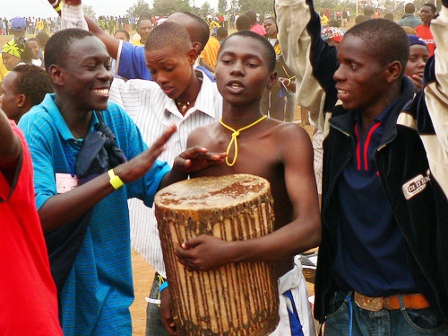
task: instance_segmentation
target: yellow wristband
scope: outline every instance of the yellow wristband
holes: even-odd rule
[[[108,172],[109,177],[110,179],[109,181],[110,183],[116,191],[118,189],[124,185],[123,181],[118,177],[120,176],[115,175],[115,174],[112,168]]]

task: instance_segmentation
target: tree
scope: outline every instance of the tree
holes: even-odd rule
[[[230,4],[230,14],[233,15],[234,15],[240,11],[239,1],[237,0],[229,0],[231,1]]]
[[[84,5],[84,14],[88,17],[92,19],[95,19],[96,15],[96,14],[92,6],[90,6]]]
[[[227,0],[219,0],[218,3],[218,11],[221,15],[222,14],[226,13],[227,7]]]
[[[148,4],[143,0],[138,0],[136,3],[127,10],[128,15],[131,17],[139,17],[142,12],[150,12],[150,8]]]
[[[168,16],[173,13],[175,12],[179,12],[184,11],[192,12],[192,9],[189,3],[189,0],[154,0],[154,7],[152,11],[155,15]]]
[[[203,18],[207,16],[213,14],[213,9],[211,7],[209,2],[207,0],[206,3],[205,1],[201,7],[200,6],[199,12],[199,16],[203,17]]]
[[[273,4],[272,0],[239,0],[238,2],[238,6],[241,12],[244,13],[248,11],[254,11],[259,14],[261,15],[261,21],[263,21],[266,13],[272,13],[273,11]],[[232,6],[233,8],[233,3]]]

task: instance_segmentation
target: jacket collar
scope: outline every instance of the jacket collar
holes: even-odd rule
[[[384,135],[381,144],[386,143],[393,139],[396,135],[396,122],[400,113],[407,102],[413,98],[415,90],[413,83],[407,76],[404,76],[402,80],[402,91],[396,102],[394,107],[391,112],[385,126]],[[355,110],[346,111],[341,105],[337,105],[333,111],[333,117],[329,120],[332,126],[347,134],[353,134],[353,125],[355,118]]]

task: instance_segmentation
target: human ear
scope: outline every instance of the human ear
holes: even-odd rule
[[[201,50],[202,46],[203,45],[199,42],[192,42],[192,45],[193,47],[197,52],[199,55],[199,50]]]
[[[198,52],[197,51],[194,47],[190,49],[187,54],[189,61],[189,62],[192,66],[195,62],[198,56]]]
[[[390,83],[395,81],[396,80],[401,77],[403,67],[402,67],[401,63],[398,60],[393,62],[388,65],[385,72],[387,81]]]
[[[27,101],[27,99],[25,95],[23,94],[19,94],[18,97],[17,103],[17,107],[21,108],[24,107]]]
[[[62,86],[64,82],[64,73],[62,69],[59,66],[52,64],[48,70],[48,72],[51,82],[57,85]]]
[[[278,72],[274,71],[269,74],[269,78],[266,86],[268,90],[272,89],[273,86],[276,85],[277,79],[277,73]]]

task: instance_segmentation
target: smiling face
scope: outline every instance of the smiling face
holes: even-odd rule
[[[410,54],[409,59],[406,66],[405,75],[409,76],[416,75],[423,76],[425,65],[429,57],[429,52],[427,47],[419,44],[415,44],[410,47]]]
[[[334,78],[337,82],[336,87],[338,91],[338,98],[342,101],[344,108],[351,110],[356,109],[367,110],[372,109],[381,104],[382,97],[384,97],[389,89],[389,85],[386,74],[387,67],[383,64],[372,54],[370,45],[360,37],[347,34],[339,45],[338,52],[339,69],[334,73]]]
[[[276,80],[276,73],[269,70],[268,61],[265,48],[259,41],[251,37],[246,37],[234,35],[228,38],[220,51],[215,72],[218,89],[224,100],[235,106],[248,104],[259,101],[266,87],[271,88],[274,84]]]
[[[58,91],[63,93],[64,99],[68,99],[79,111],[106,110],[109,96],[109,92],[113,77],[111,70],[111,59],[107,52],[105,45],[97,38],[93,36],[89,36],[81,39],[77,39],[73,40],[69,48],[64,65],[60,70],[59,78],[56,80]]]
[[[186,91],[192,79],[193,73],[193,67],[197,54],[194,48],[188,51],[180,51],[173,47],[161,47],[163,48],[155,49],[145,50],[145,55],[146,65],[150,72],[153,80],[159,85],[164,93],[171,99],[177,99]]]

